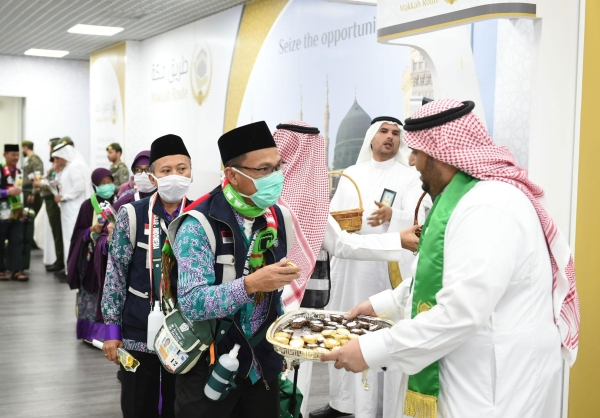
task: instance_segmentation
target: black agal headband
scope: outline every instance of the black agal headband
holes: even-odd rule
[[[408,118],[405,121],[404,129],[407,131],[415,131],[427,129],[445,124],[460,118],[473,110],[475,106],[474,102],[470,101],[464,101],[462,106],[449,109],[440,113],[418,119]]]
[[[381,116],[375,118],[371,121],[371,125],[372,125],[377,122],[383,121],[392,122],[398,124],[399,126],[403,126],[402,122],[396,118],[388,116]]]
[[[320,132],[318,128],[314,127],[301,126],[297,125],[287,124],[278,124],[275,129],[280,129],[292,131],[300,133],[311,134],[319,134]]]

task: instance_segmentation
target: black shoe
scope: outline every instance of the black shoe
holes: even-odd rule
[[[66,275],[65,270],[62,270],[54,272],[54,276],[61,282],[66,282]]]
[[[319,409],[313,411],[309,413],[309,418],[333,418],[349,416],[352,414],[341,412],[333,408],[328,404],[327,405]]]
[[[49,272],[56,272],[62,270],[64,270],[64,265],[55,263],[56,264],[54,264],[47,266],[46,267],[46,271]]]

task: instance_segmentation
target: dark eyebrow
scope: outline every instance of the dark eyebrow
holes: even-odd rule
[[[259,165],[258,168],[261,168],[274,167],[272,166],[265,162],[265,163]],[[283,161],[281,157],[280,157],[279,161],[275,165],[275,167],[281,163]]]

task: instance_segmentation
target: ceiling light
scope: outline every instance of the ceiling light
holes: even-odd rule
[[[65,56],[70,53],[67,51],[56,50],[40,49],[33,49],[33,48],[24,52],[25,55],[35,56],[48,57],[60,58]]]
[[[112,36],[124,30],[120,27],[101,26],[93,25],[78,24],[67,30],[69,33],[84,34],[91,35],[108,36]]]

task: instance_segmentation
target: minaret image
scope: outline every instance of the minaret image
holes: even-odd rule
[[[326,76],[326,98],[324,116],[324,122],[323,135],[325,144],[325,148],[326,160],[327,167],[329,167],[329,119],[330,117],[328,99],[328,76]]]

